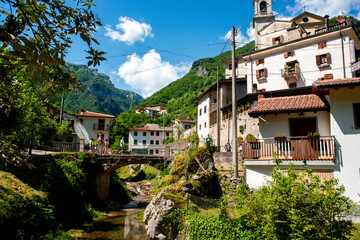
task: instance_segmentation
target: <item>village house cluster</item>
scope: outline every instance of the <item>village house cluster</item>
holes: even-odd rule
[[[246,167],[246,181],[251,188],[259,188],[270,177],[274,166],[278,166],[285,171],[292,162],[296,169],[310,169],[322,179],[337,178],[345,187],[347,196],[357,203],[360,199],[359,177],[360,167],[359,157],[360,153],[360,65],[358,61],[360,54],[360,40],[353,26],[343,18],[338,18],[336,24],[331,24],[328,16],[323,17],[308,12],[304,12],[291,20],[276,20],[272,12],[272,0],[253,0],[255,14],[253,25],[255,32],[255,51],[236,57],[236,65],[232,66],[231,59],[226,60],[226,76],[231,76],[232,68],[236,70],[237,113],[232,113],[231,90],[231,77],[219,81],[219,95],[216,84],[203,92],[198,98],[198,111],[197,132],[203,141],[209,134],[216,144],[219,130],[221,151],[225,151],[226,143],[235,146],[235,141],[240,141],[238,152],[242,157],[241,164]],[[239,139],[234,139],[230,121],[234,115],[237,119],[238,130],[236,129]],[[217,121],[217,102],[219,106],[219,121]]]

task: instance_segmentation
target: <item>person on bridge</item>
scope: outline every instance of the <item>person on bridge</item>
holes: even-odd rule
[[[124,137],[122,137],[120,145],[121,145],[121,152],[124,153],[125,144]]]

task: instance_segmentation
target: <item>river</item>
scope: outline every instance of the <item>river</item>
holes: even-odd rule
[[[151,199],[149,188],[151,188],[151,184],[145,182],[140,184],[136,183],[127,183],[127,187],[137,192],[138,195],[132,198],[131,202],[123,206],[121,210],[112,211],[106,212],[106,214],[96,219],[95,222],[90,225],[84,225],[82,229],[71,230],[67,233],[75,239],[109,239],[139,240],[148,239],[146,233],[145,227],[141,219],[139,218],[142,211],[150,201]]]

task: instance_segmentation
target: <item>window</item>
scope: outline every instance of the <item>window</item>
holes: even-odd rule
[[[146,132],[143,132],[143,136],[146,136],[147,135]]]
[[[292,51],[285,52],[284,55],[285,60],[286,58],[295,56],[295,51],[292,50]]]
[[[290,83],[289,86],[289,88],[296,88],[297,86],[297,84],[295,83]]]
[[[263,13],[267,12],[267,5],[266,1],[262,1],[261,3],[260,1],[260,12]]]
[[[265,68],[266,69],[261,69],[256,71],[256,77],[257,79],[266,78],[267,76],[267,69]]]
[[[206,128],[206,121],[204,124],[204,128]]]
[[[138,136],[138,132],[134,132],[134,136]]]
[[[150,151],[150,155],[153,155],[154,154],[154,150],[152,148]]]
[[[272,39],[272,43],[273,45],[277,45],[283,42],[284,42],[284,36],[278,36],[280,37],[276,37]]]
[[[316,58],[316,63],[319,67],[324,66],[329,66],[330,63],[331,65],[331,57],[330,53],[326,53],[326,54],[317,55]]]
[[[309,21],[308,17],[305,17],[301,20],[306,23]]]
[[[159,145],[159,140],[156,140],[156,145]]]
[[[201,130],[201,124],[199,124],[199,130]]]
[[[143,145],[146,145],[146,140],[143,140]]]
[[[96,130],[105,130],[105,119],[98,119],[98,129]]]
[[[325,41],[323,42],[318,43],[318,49],[322,49],[326,47],[327,47],[327,42]]]
[[[231,70],[232,70],[232,64],[229,64],[229,65],[228,69]],[[239,64],[235,63],[235,69],[239,66],[237,65]]]
[[[169,136],[169,132],[166,132],[166,136],[168,137]]]
[[[354,125],[355,129],[360,129],[360,103],[355,103],[353,104],[354,118],[354,123],[355,123]]]
[[[216,124],[217,120],[217,116],[216,111],[215,111],[211,113],[210,116],[210,125],[212,125]]]
[[[154,132],[151,132],[151,136],[154,136]]]
[[[191,127],[191,125],[186,124],[184,128],[186,129],[190,129]]]
[[[156,154],[159,154],[159,150],[157,148],[155,151]]]
[[[205,114],[207,110],[207,106],[204,106],[204,114]]]
[[[138,140],[134,139],[134,145],[137,145],[137,141]]]
[[[159,136],[160,134],[160,132],[156,132],[156,136]]]
[[[199,112],[199,116],[203,115],[202,114],[202,109],[200,109]]]
[[[267,90],[264,88],[260,89],[259,89],[255,92],[260,93],[265,92]]]
[[[255,61],[256,65],[264,64],[264,59],[259,59]]]
[[[150,140],[150,144],[153,145],[154,144],[154,140]]]

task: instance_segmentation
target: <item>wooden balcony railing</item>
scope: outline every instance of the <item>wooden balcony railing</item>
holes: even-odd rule
[[[285,140],[276,140],[273,138],[259,139],[255,142],[242,141],[242,152],[244,160],[274,160],[274,156],[279,159],[284,160],[329,160],[334,161],[336,154],[335,138],[332,136],[322,136],[320,137],[311,139],[307,137],[289,137]]]

